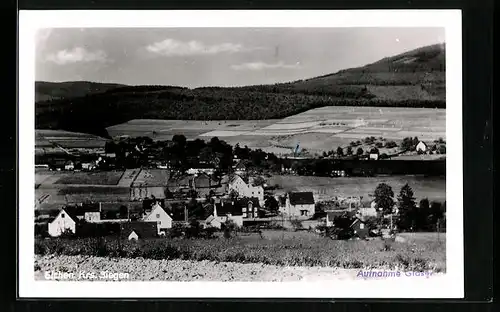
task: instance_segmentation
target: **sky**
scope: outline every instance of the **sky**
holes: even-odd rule
[[[36,81],[87,81],[121,83],[131,85],[172,85],[189,87],[212,86],[232,86],[266,84],[299,80],[336,72],[343,69],[361,66],[426,45],[445,42],[444,28],[370,28],[64,28],[40,29],[36,36]]]

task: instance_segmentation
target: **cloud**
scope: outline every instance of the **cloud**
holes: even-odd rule
[[[84,62],[83,63],[95,62],[99,62],[103,63],[109,61],[105,52],[101,50],[93,51],[95,52],[88,51],[84,48],[80,47],[76,47],[70,50],[65,49],[49,55],[46,58],[47,61],[55,63],[59,65],[63,65],[67,64]]]
[[[258,71],[268,69],[297,69],[301,67],[300,62],[298,62],[294,64],[285,64],[285,63],[281,61],[277,63],[254,62],[238,64],[239,65],[233,65],[230,67],[234,70],[245,70]]]
[[[194,40],[190,41],[180,41],[173,39],[165,39],[165,40],[151,44],[146,46],[146,50],[153,53],[165,56],[182,56],[205,55],[212,55],[222,53],[235,53],[249,50],[240,44],[228,43],[224,43],[212,45],[207,45],[202,42]]]

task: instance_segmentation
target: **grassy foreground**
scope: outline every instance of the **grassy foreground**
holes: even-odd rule
[[[402,243],[378,240],[366,241],[339,241],[319,237],[311,233],[303,233],[302,237],[282,235],[277,232],[264,233],[264,239],[257,235],[238,236],[228,239],[221,238],[211,239],[154,239],[135,242],[131,241],[120,241],[116,238],[94,239],[48,239],[35,241],[35,253],[39,255],[86,255],[106,257],[115,257],[157,259],[179,259],[200,261],[207,260],[220,262],[259,263],[283,266],[316,266],[346,268],[381,268],[420,271],[431,270],[437,272],[445,272],[445,244],[444,240],[427,242],[423,244],[417,243]]]

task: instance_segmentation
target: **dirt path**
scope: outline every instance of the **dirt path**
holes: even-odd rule
[[[273,281],[277,282],[300,281],[331,281],[361,279],[358,275],[361,270],[355,269],[342,269],[319,267],[284,267],[260,264],[246,264],[223,262],[175,260],[154,260],[138,258],[133,259],[117,258],[106,258],[82,256],[49,256],[35,257],[35,280],[45,280],[45,272],[52,271],[74,273],[68,278],[74,280],[85,280],[80,273],[90,273],[94,276],[104,276],[100,272],[117,273],[128,273],[128,279],[125,275],[120,280],[165,281]],[[427,276],[407,278],[434,278],[443,275],[434,273]],[[97,277],[93,277],[86,280],[104,280]],[[105,280],[112,280],[109,273]],[[401,278],[405,278],[403,273]]]

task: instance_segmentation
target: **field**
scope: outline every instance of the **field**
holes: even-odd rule
[[[396,196],[404,184],[408,183],[413,190],[415,199],[419,200],[426,197],[430,200],[442,201],[446,200],[446,179],[437,177],[405,176],[369,177],[358,177],[336,178],[305,176],[275,175],[268,179],[267,184],[272,185],[278,184],[281,188],[276,192],[301,191],[312,191],[316,200],[326,200],[331,199],[336,196],[363,196],[364,199],[369,199],[378,184],[384,182],[392,187]]]
[[[47,130],[35,129],[35,147],[40,149],[40,153],[43,149],[54,150],[54,143],[56,143],[64,148],[85,148],[89,149],[98,148],[104,148],[105,143],[107,139],[93,135],[84,133],[72,132],[60,130]]]
[[[77,184],[100,185],[117,185],[123,175],[124,171],[107,171],[105,172],[77,172],[69,173],[63,176],[54,183],[58,184]]]
[[[40,240],[35,240],[35,254],[40,255],[52,254],[61,255],[80,255],[134,258],[139,257],[159,260],[164,259],[168,260],[179,259],[201,261],[205,260],[220,262],[255,263],[282,266],[315,266],[354,269],[392,269],[442,272],[446,270],[445,247],[445,239],[430,241],[423,243],[386,241],[381,239],[366,241],[358,240],[342,241],[325,238],[313,233],[307,232],[289,234],[285,231],[263,231],[263,239],[258,234],[244,235],[239,234],[231,239],[218,238],[214,239],[155,239],[142,241],[138,244],[130,241],[122,241],[120,245],[116,238],[107,238],[102,246],[98,247],[95,239],[80,239],[66,240],[62,239]]]
[[[108,133],[112,136],[128,135],[133,136],[147,136],[160,140],[171,139],[174,134],[183,134],[189,139],[201,138],[206,139],[217,136],[232,144],[238,143],[242,146],[246,145],[251,148],[259,148],[281,154],[289,153],[297,144],[313,153],[318,153],[348,145],[351,141],[361,140],[368,136],[381,137],[390,140],[399,141],[406,137],[417,137],[422,140],[430,142],[441,137],[446,138],[446,109],[410,108],[388,108],[331,106],[309,110],[305,112],[281,119],[267,120],[236,120],[214,121],[160,120],[135,119],[125,123],[112,126],[107,128]]]

